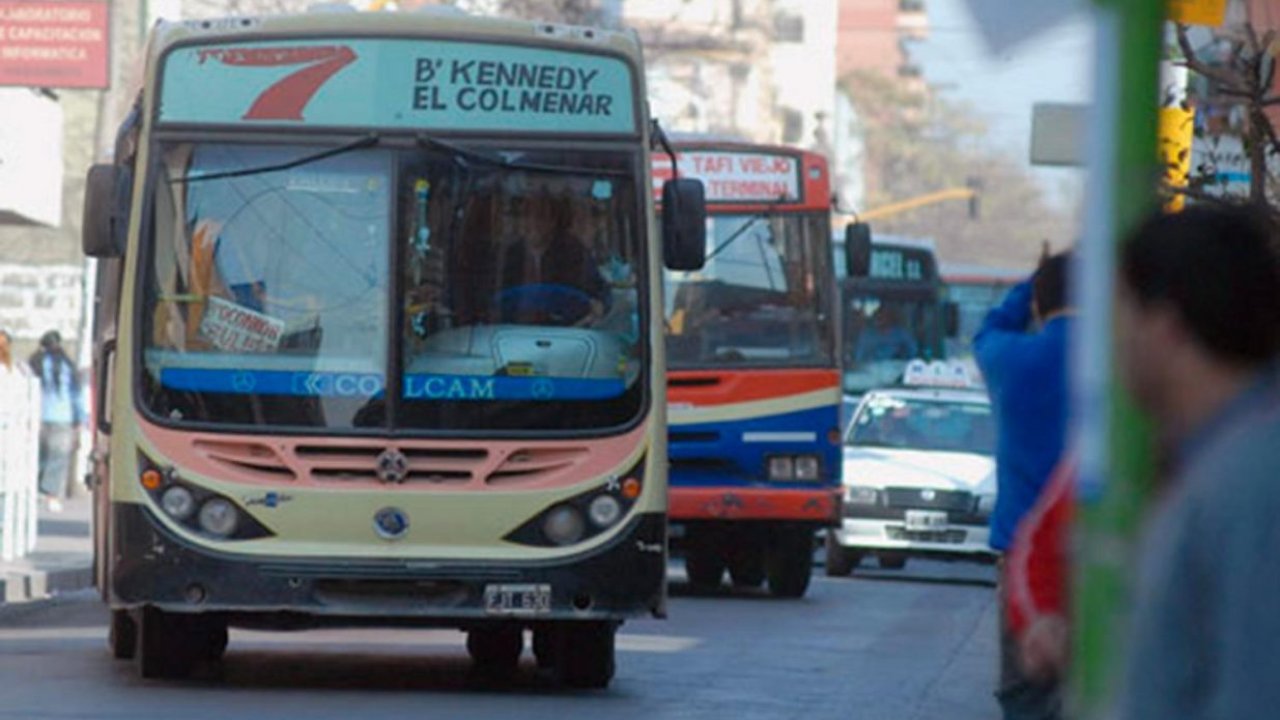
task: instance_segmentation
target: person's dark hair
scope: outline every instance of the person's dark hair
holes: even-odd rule
[[[77,386],[77,380],[74,364],[61,344],[61,334],[56,330],[49,330],[41,336],[39,343],[40,348],[27,359],[31,370],[40,378],[44,379],[44,362],[46,358],[52,358],[52,378],[55,388],[61,388],[61,375],[65,367],[70,374],[73,387]]]
[[[1196,206],[1179,213],[1154,215],[1141,224],[1121,248],[1120,272],[1122,280],[1140,304],[1167,303],[1175,309],[1192,334],[1208,351],[1224,360],[1246,365],[1263,364],[1280,353],[1280,261],[1272,244],[1270,222],[1255,211],[1240,207]]]
[[[1032,285],[1033,299],[1041,316],[1046,316],[1069,307],[1070,276],[1071,256],[1069,252],[1062,252],[1043,259],[1033,277]]]

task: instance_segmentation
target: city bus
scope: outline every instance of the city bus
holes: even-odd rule
[[[942,263],[941,270],[947,300],[956,305],[958,317],[956,337],[947,340],[948,356],[955,359],[972,356],[972,341],[988,311],[999,304],[1012,286],[1030,276],[1030,270],[1021,271],[1012,269],[970,264]]]
[[[721,586],[726,573],[735,586],[749,588],[765,584],[774,596],[799,597],[806,593],[812,568],[815,531],[837,523],[840,479],[839,385],[835,274],[832,268],[829,173],[823,156],[795,149],[726,142],[685,140],[677,144],[680,172],[704,184],[708,219],[706,264],[697,272],[667,272],[665,304],[668,362],[670,500],[673,546],[683,552],[689,583],[700,590]],[[655,179],[670,177],[670,159],[655,154]]]
[[[908,362],[915,359],[938,360],[946,357],[946,339],[957,334],[955,305],[946,302],[934,248],[930,242],[886,236],[871,240],[869,227],[859,222],[846,226],[843,240],[836,246],[837,266],[841,271],[840,283],[843,383],[847,406],[867,391],[899,382]]]
[[[681,209],[654,227],[642,50],[632,33],[474,17],[457,12],[327,13],[160,24],[152,33],[138,99],[118,133],[114,161],[89,170],[84,251],[101,259],[96,334],[95,544],[97,584],[111,611],[109,647],[117,659],[135,658],[142,677],[182,677],[226,652],[229,625],[262,628],[387,625],[459,628],[476,668],[503,677],[516,670],[529,632],[537,665],[568,686],[603,687],[613,678],[616,629],[628,616],[665,614],[667,547],[665,351],[659,322],[662,260],[683,270],[699,267],[705,244],[701,185],[685,178],[665,183],[663,202]]]

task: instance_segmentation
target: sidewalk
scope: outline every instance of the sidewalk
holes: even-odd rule
[[[92,566],[91,495],[80,494],[64,502],[64,510],[59,513],[52,513],[42,507],[39,512],[36,551],[14,562],[0,562],[0,604],[24,602],[57,594],[91,587],[93,583]]]

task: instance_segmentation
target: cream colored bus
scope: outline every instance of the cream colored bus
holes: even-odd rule
[[[85,252],[99,258],[95,467],[98,586],[112,613],[110,648],[117,658],[136,658],[143,677],[180,677],[224,654],[230,626],[295,628],[379,624],[460,628],[476,665],[499,675],[515,670],[529,632],[536,661],[570,686],[603,687],[613,678],[615,630],[627,616],[664,614],[666,558],[666,423],[660,291],[661,266],[700,266],[705,233],[700,183],[672,180],[666,198],[682,207],[680,216],[655,229],[649,157],[651,135],[640,46],[630,33],[449,14],[328,12],[160,25],[151,37],[141,93],[118,135],[114,162],[90,170],[85,229]]]

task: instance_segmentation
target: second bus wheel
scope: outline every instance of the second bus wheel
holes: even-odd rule
[[[127,610],[117,609],[111,611],[108,638],[108,646],[113,658],[121,660],[133,659],[136,653],[138,630],[137,625]]]
[[[766,578],[765,548],[755,545],[737,548],[733,551],[729,560],[728,569],[733,585],[740,588],[759,588]]]
[[[796,598],[803,597],[809,587],[813,561],[813,531],[805,527],[780,529],[775,532],[766,555],[766,571],[769,589],[774,596],[786,598]]]
[[[524,646],[523,628],[519,626],[500,625],[491,627],[479,627],[471,629],[467,636],[467,649],[477,670],[488,674],[505,675],[515,674]]]
[[[830,577],[846,577],[860,564],[862,557],[861,552],[848,549],[840,545],[832,531],[828,531],[826,539],[826,546],[824,566],[826,575]]]
[[[615,652],[617,624],[605,621],[568,621],[556,627],[555,650],[555,670],[560,682],[570,687],[589,689],[602,689],[607,687],[614,676],[616,667]]]

